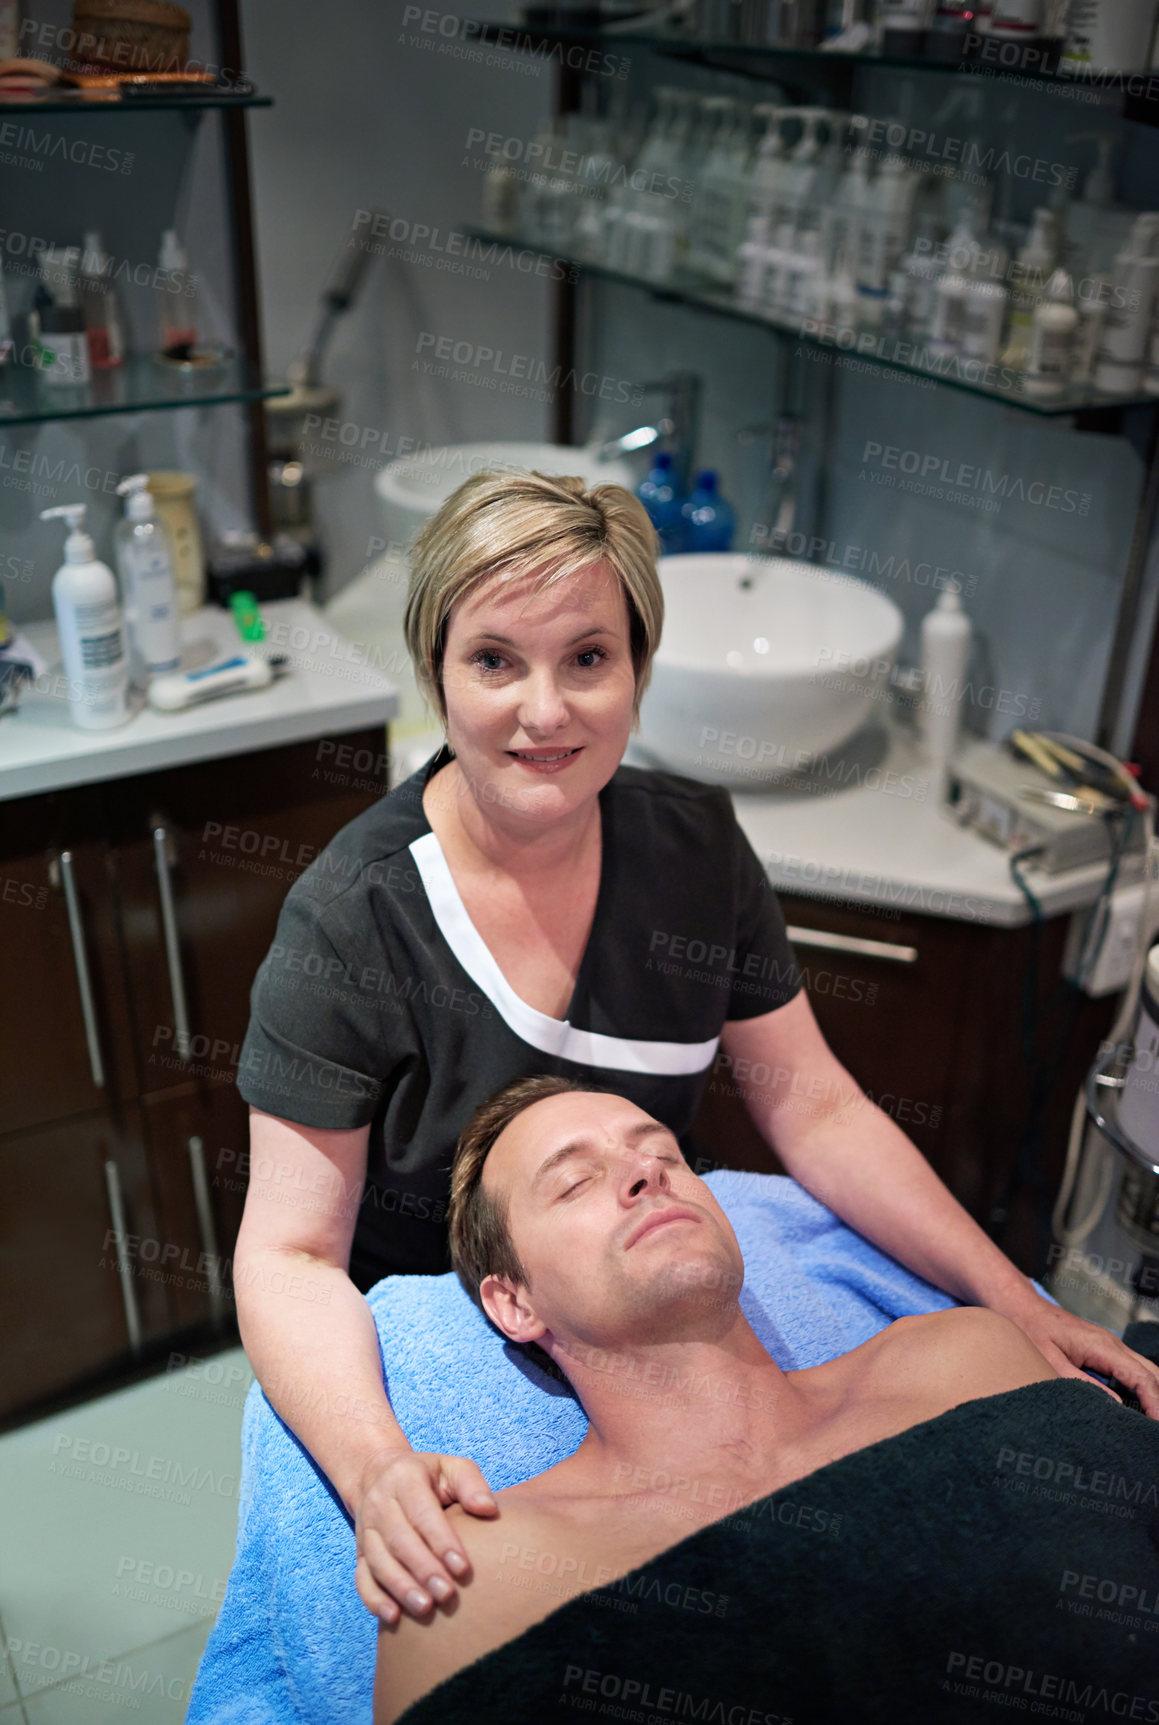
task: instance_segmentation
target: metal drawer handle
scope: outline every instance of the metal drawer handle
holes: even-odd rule
[[[224,1292],[222,1284],[215,1226],[207,1178],[203,1140],[195,1134],[188,1141],[192,1180],[203,1250],[208,1262],[207,1276],[212,1304],[216,1311],[224,1302]]]
[[[168,854],[169,835],[165,826],[159,825],[153,829],[153,843],[157,869],[163,928],[173,1009],[176,1052],[182,1060],[190,1057],[190,1033],[178,934],[176,912]]]
[[[786,930],[790,942],[795,945],[809,946],[825,950],[852,953],[899,963],[915,963],[919,955],[916,947],[798,927],[789,925]]]
[[[64,892],[87,1047],[93,1084],[103,1089],[106,1082],[99,1037],[95,1005],[87,959],[82,916],[71,851],[63,850],[59,857],[59,880]]]
[[[104,1165],[109,1206],[116,1242],[117,1260],[128,1335],[133,1352],[139,1352],[141,1344],[141,1328],[136,1291],[133,1282],[128,1253],[125,1242],[126,1222],[118,1166],[109,1158]]]

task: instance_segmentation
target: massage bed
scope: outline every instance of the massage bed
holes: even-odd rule
[[[758,1725],[811,1721],[970,1722],[1017,1712],[1060,1719],[1159,1718],[1159,1425],[1085,1381],[1059,1379],[971,1402],[820,1469],[749,1508],[684,1538],[618,1583],[578,1596],[408,1709],[405,1725],[592,1718]],[[255,1383],[245,1405],[236,1564],[196,1678],[186,1725],[371,1725],[377,1626],[354,1590],[354,1530],[336,1494]],[[496,1491],[542,1472],[578,1447],[587,1422],[572,1392],[495,1334],[452,1276],[387,1278],[370,1291],[390,1402],[415,1449],[473,1456]],[[769,1353],[784,1370],[814,1366],[857,1347],[899,1316],[945,1309],[956,1302],[870,1245],[789,1178],[719,1170],[706,1178],[734,1227],[746,1262],[741,1308]],[[1159,1324],[1135,1324],[1127,1341],[1155,1358]]]

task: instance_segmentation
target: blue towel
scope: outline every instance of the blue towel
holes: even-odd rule
[[[185,1725],[370,1725],[377,1627],[356,1594],[354,1532],[335,1493],[254,1383],[245,1409],[237,1553],[225,1599],[200,1665]],[[587,1419],[569,1391],[499,1339],[452,1275],[387,1277],[370,1290],[391,1406],[414,1449],[474,1457],[494,1490],[527,1480],[573,1452],[585,1434]],[[706,1178],[737,1234],[746,1265],[741,1309],[771,1356],[786,1371],[821,1364],[862,1344],[899,1316],[942,1310],[958,1303],[872,1246],[790,1178],[717,1170]]]

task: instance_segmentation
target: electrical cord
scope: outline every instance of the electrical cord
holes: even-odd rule
[[[1117,826],[1108,866],[1097,900],[1089,909],[1080,936],[1078,977],[1061,977],[1041,1009],[1036,1005],[1041,959],[1042,907],[1022,872],[1021,864],[1035,855],[1038,847],[1028,847],[1010,856],[1011,874],[1030,906],[1032,918],[1031,949],[1024,972],[1022,1027],[1023,1060],[1031,1072],[1031,1094],[1026,1118],[1006,1186],[990,1211],[990,1237],[1001,1242],[1017,1190],[1027,1181],[1032,1187],[1040,1260],[1048,1260],[1052,1226],[1058,1214],[1057,1201],[1052,1213],[1041,1151],[1045,1111],[1056,1085],[1085,984],[1105,931],[1113,891],[1134,824],[1136,810],[1128,807],[1108,811],[1105,818]],[[1040,1027],[1061,997],[1063,1009],[1053,1037],[1053,1046],[1039,1060],[1037,1050]],[[1072,1173],[1078,1150],[1071,1155],[1076,1120],[1072,1118],[1067,1160]],[[1145,818],[1145,856],[1153,810],[1149,801]],[[1150,928],[1146,918],[1149,902],[1144,903],[1144,928]],[[1079,1119],[1085,1106],[1080,1092]]]
[[[1064,1219],[1074,1193],[1086,1118],[1085,1084],[1076,1095],[1062,1178],[1051,1218],[1052,1232],[1057,1243],[1070,1247],[1079,1244],[1088,1234],[1103,1212],[1113,1171],[1110,1159],[1105,1159],[1095,1198],[1079,1221],[1067,1225]],[[1154,805],[1152,801],[1142,813],[1145,843],[1144,855],[1143,900],[1140,923],[1140,936],[1130,977],[1122,996],[1119,1010],[1105,1040],[1114,1048],[1125,1048],[1125,1038],[1133,1026],[1150,944],[1155,883],[1159,875],[1159,845],[1156,840]]]

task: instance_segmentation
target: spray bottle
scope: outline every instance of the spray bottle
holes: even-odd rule
[[[41,511],[41,519],[63,518],[70,526],[65,545],[65,561],[53,577],[52,594],[72,720],[81,729],[107,729],[124,723],[133,715],[128,700],[128,663],[116,580],[110,568],[96,559],[93,540],[83,529],[85,504],[60,505]]]
[[[125,602],[133,682],[144,688],[152,677],[179,669],[181,645],[172,551],[165,529],[156,517],[154,500],[148,489],[148,477],[142,473],[125,478],[117,487],[117,494],[126,497],[126,513],[115,532],[116,561]]]

